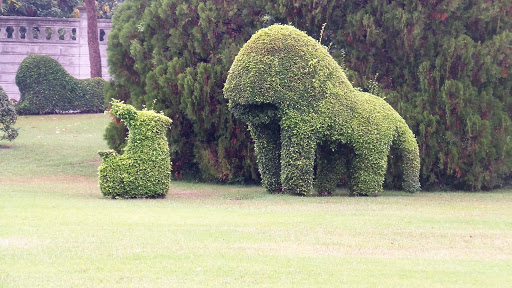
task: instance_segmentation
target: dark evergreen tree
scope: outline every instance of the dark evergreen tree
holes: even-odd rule
[[[360,76],[355,82],[364,86],[377,75],[383,75],[378,80],[387,99],[410,124],[418,138],[422,160],[421,174],[423,187],[430,188],[445,187],[471,190],[492,188],[501,185],[511,172],[511,148],[508,137],[511,127],[510,118],[512,89],[512,77],[509,73],[512,60],[512,36],[510,32],[512,25],[512,3],[505,1],[479,1],[452,0],[448,1],[363,1],[342,4],[331,13],[338,13],[342,16],[330,18],[341,22],[331,24],[338,30],[332,40],[336,47],[347,47],[347,65]]]
[[[252,34],[260,22],[260,12],[254,8],[252,1],[189,1],[164,0],[160,1],[128,1],[120,6],[113,19],[114,27],[110,34],[108,47],[110,69],[118,84],[128,88],[131,96],[129,102],[140,108],[144,105],[164,113],[174,121],[169,137],[174,174],[179,178],[188,172],[188,177],[200,178],[204,180],[232,182],[239,181],[256,181],[258,177],[255,166],[252,144],[245,124],[234,119],[227,109],[227,101],[223,98],[222,90],[228,69],[241,46]]]
[[[480,0],[412,1],[384,1],[378,0],[344,1],[281,0],[271,1],[162,0],[154,1],[130,0],[120,6],[114,18],[114,27],[109,40],[109,62],[117,83],[131,92],[130,102],[138,106],[147,105],[157,110],[163,110],[174,122],[170,140],[176,171],[182,171],[184,163],[195,163],[204,179],[254,179],[254,162],[249,138],[242,123],[234,120],[227,110],[221,91],[228,69],[241,46],[258,28],[275,23],[292,24],[330,47],[330,52],[347,69],[347,75],[354,85],[373,92],[377,80],[379,93],[401,114],[416,135],[420,146],[422,187],[427,189],[443,187],[472,190],[498,187],[508,179],[512,166],[510,139],[512,104],[512,48],[512,2]],[[386,180],[389,186],[400,183],[397,159],[390,159],[392,163]]]

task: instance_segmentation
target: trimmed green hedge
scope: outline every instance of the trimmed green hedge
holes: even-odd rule
[[[19,114],[47,114],[69,112],[80,112],[84,113],[104,111],[105,107],[103,88],[106,82],[100,78],[94,78],[82,80],[75,78],[66,71],[59,62],[49,56],[41,55],[32,55],[25,58],[18,69],[16,76],[16,83],[21,93],[20,100],[16,107]]]
[[[7,140],[11,141],[15,139],[18,135],[18,130],[12,127],[15,123],[17,119],[17,114],[15,110],[14,106],[10,101],[7,95],[2,87],[0,85],[0,140]]]
[[[224,89],[224,96],[229,99],[229,107],[236,117],[247,122],[254,138],[258,162],[264,185],[269,191],[280,191],[302,194],[310,194],[313,186],[315,157],[319,157],[316,179],[320,193],[331,193],[339,180],[340,167],[345,163],[351,164],[349,170],[352,193],[359,195],[376,195],[381,192],[387,165],[387,157],[392,145],[402,151],[404,176],[403,189],[412,192],[419,191],[419,152],[415,137],[405,122],[395,110],[381,98],[354,89],[337,63],[320,43],[292,26],[274,25],[259,31],[243,46],[230,69]],[[342,154],[353,149],[353,155]]]
[[[138,111],[132,106],[113,99],[110,112],[128,126],[129,134],[124,154],[119,156],[114,150],[98,151],[104,162],[99,166],[99,178],[100,188],[104,196],[115,198],[153,198],[165,196],[169,188],[171,173],[171,164],[169,154],[169,150],[166,133],[171,123],[169,118],[161,114],[149,110]]]

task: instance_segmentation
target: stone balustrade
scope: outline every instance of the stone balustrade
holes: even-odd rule
[[[70,74],[77,78],[82,79],[90,77],[90,68],[87,38],[87,17],[85,8],[79,7],[81,18],[56,18],[0,16],[0,84],[4,89],[9,97],[18,100],[20,92],[15,84],[15,75],[20,63],[26,56],[34,54],[41,54],[50,56],[59,61]],[[106,48],[108,36],[112,26],[111,20],[98,19],[98,30],[103,78],[109,80],[106,57]]]
[[[11,17],[5,16],[0,18],[0,41],[5,42],[11,41],[14,42],[40,42],[44,43],[51,42],[72,43],[76,43],[77,39],[77,33],[79,29],[79,19],[59,19],[47,18]]]

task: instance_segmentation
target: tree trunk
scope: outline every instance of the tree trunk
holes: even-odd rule
[[[88,41],[89,55],[91,78],[98,77],[102,77],[101,63],[101,59],[99,47],[99,42],[97,22],[96,9],[95,0],[85,0],[85,4],[87,13],[87,23]]]

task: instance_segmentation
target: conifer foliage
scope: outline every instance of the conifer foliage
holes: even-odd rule
[[[349,78],[357,87],[370,88],[372,80],[376,79],[380,87],[380,94],[402,115],[418,138],[421,160],[421,181],[423,189],[442,188],[473,190],[496,188],[504,184],[510,177],[512,166],[512,147],[508,136],[511,132],[512,90],[512,1],[464,0],[428,1],[381,1],[377,0],[353,1],[298,1],[280,0],[268,5],[266,13],[273,15],[276,21],[290,23],[311,35],[318,35],[324,45],[330,45],[330,52],[350,69]],[[400,166],[392,158],[386,184],[393,186],[401,181],[398,171]],[[323,35],[314,34],[321,30],[322,23],[327,23]]]
[[[333,19],[332,24],[326,24],[332,28],[332,41],[336,47],[345,47],[347,64],[360,77],[356,81],[362,86],[377,75],[385,97],[407,121],[418,138],[422,160],[421,179],[424,188],[437,188],[442,187],[472,190],[493,188],[503,184],[510,174],[512,148],[508,139],[511,130],[512,63],[512,1],[484,1],[449,0],[445,1],[361,1],[341,4],[331,12],[338,15],[325,18]]]
[[[266,0],[217,1],[213,0],[159,0],[151,1],[129,0],[120,6],[114,17],[114,27],[109,38],[109,66],[117,84],[131,91],[129,102],[140,108],[144,105],[164,112],[173,119],[174,127],[169,137],[174,163],[174,172],[178,175],[183,171],[196,171],[206,180],[235,181],[239,179],[257,179],[252,146],[246,126],[233,118],[221,93],[229,67],[242,45],[261,27],[275,23],[291,24],[331,48],[330,52],[342,65],[354,86],[372,91],[378,81],[379,94],[399,112],[417,137],[421,160],[421,185],[425,189],[441,187],[474,190],[498,187],[508,181],[512,165],[512,153],[510,142],[512,103],[512,2],[483,0],[405,1],[364,0],[360,1]],[[388,186],[402,183],[399,161],[395,156],[386,175]]]
[[[130,90],[131,98],[127,101],[140,108],[145,105],[158,111],[162,111],[173,120],[174,125],[169,137],[173,162],[173,170],[176,177],[181,178],[184,172],[209,181],[256,181],[258,177],[253,154],[252,144],[245,123],[235,120],[227,108],[227,101],[223,98],[222,89],[229,68],[238,50],[253,32],[253,28],[259,20],[259,14],[251,12],[251,1],[183,1],[173,0],[143,1],[129,0],[120,6],[113,19],[114,27],[109,37],[108,53],[110,70],[120,86],[126,87]]]

